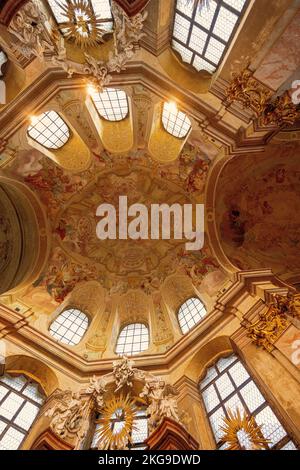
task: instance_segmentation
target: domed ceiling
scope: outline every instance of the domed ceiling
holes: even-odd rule
[[[299,275],[300,257],[300,178],[299,165],[300,147],[298,142],[289,143],[278,145],[270,145],[263,154],[246,155],[242,158],[236,157],[227,163],[220,176],[217,189],[219,196],[216,202],[216,215],[219,239],[226,255],[234,266],[242,270],[248,270],[264,268],[271,268],[275,274],[279,274],[287,279]]]
[[[198,146],[187,143],[183,149],[178,160],[171,164],[163,165],[156,162],[143,150],[120,156],[103,151],[100,155],[94,155],[92,164],[89,170],[78,175],[63,170],[38,152],[32,151],[22,155],[14,161],[8,173],[26,183],[37,195],[45,208],[51,226],[52,240],[51,254],[46,269],[35,283],[21,299],[26,302],[39,304],[53,309],[54,304],[61,303],[79,282],[95,280],[101,283],[109,294],[124,294],[130,289],[141,289],[149,295],[158,289],[166,277],[177,272],[187,274],[198,286],[207,274],[218,272],[217,281],[224,278],[207,244],[203,250],[197,252],[185,251],[186,240],[110,240],[100,241],[96,235],[96,225],[99,220],[96,216],[96,208],[103,203],[113,204],[117,209],[119,196],[128,196],[128,205],[135,203],[142,203],[149,208],[152,203],[183,204],[203,202],[206,182],[211,162]]]

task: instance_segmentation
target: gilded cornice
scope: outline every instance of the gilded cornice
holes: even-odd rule
[[[254,146],[248,146],[244,147],[244,143],[240,137],[238,130],[234,128],[221,119],[217,118],[217,111],[204,99],[197,97],[192,93],[184,90],[147,63],[131,62],[128,66],[126,71],[113,76],[111,84],[120,86],[125,85],[142,84],[146,89],[167,100],[175,95],[182,104],[183,110],[189,113],[195,120],[199,122],[199,126],[205,134],[219,142],[227,148],[227,152],[233,154],[261,150],[265,143],[263,138],[258,144],[257,140]],[[28,88],[22,92],[0,112],[0,124],[1,132],[0,139],[7,140],[14,135],[16,131],[26,124],[29,115],[33,114],[61,91],[72,89],[85,89],[86,83],[80,78],[67,79],[65,72],[57,68],[52,68],[44,71]]]
[[[191,358],[203,346],[217,336],[222,336],[225,327],[234,334],[239,328],[239,319],[235,316],[233,306],[237,306],[240,301],[244,300],[245,296],[249,291],[249,283],[255,291],[260,283],[275,281],[280,284],[279,280],[270,274],[269,270],[238,273],[235,278],[235,282],[220,296],[216,305],[211,313],[187,335],[183,336],[165,353],[136,356],[135,360],[138,367],[142,367],[146,370],[150,369],[161,374],[170,372],[178,367],[178,363]],[[30,314],[29,311],[26,318],[21,314],[14,311],[2,304],[0,308],[0,325],[4,325],[0,331],[0,338],[6,338],[11,342],[30,353],[34,350],[34,355],[49,365],[54,366],[65,374],[78,380],[82,380],[94,373],[104,374],[112,368],[112,363],[116,358],[88,361],[73,350],[55,341],[52,337],[37,330],[29,324]]]

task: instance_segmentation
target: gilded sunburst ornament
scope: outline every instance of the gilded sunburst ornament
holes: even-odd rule
[[[268,449],[268,440],[265,439],[259,426],[256,422],[253,416],[249,416],[244,413],[243,417],[238,409],[234,412],[228,410],[228,418],[223,418],[225,424],[220,428],[224,433],[222,440],[222,444],[227,444],[228,446],[226,450],[263,450]]]
[[[210,3],[211,0],[186,0],[186,5],[188,6],[192,4],[193,6],[193,10],[197,5],[200,12],[201,12],[203,8],[209,9]]]
[[[64,30],[64,36],[69,40],[74,41],[77,45],[83,49],[96,46],[100,43],[103,43],[103,36],[108,32],[102,26],[104,21],[96,16],[93,10],[92,6],[88,0],[71,0],[67,5],[63,5],[57,2],[57,5],[62,9],[62,14],[66,17],[66,21],[60,24],[60,28]]]
[[[100,424],[100,428],[97,432],[99,439],[99,448],[102,450],[126,450],[131,442],[131,435],[133,430],[135,429],[134,424],[135,419],[138,417],[138,409],[135,404],[135,402],[129,395],[125,396],[121,394],[120,396],[114,396],[111,400],[106,402],[104,407],[101,411],[101,417],[96,423]]]

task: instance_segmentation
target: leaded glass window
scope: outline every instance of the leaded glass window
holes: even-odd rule
[[[196,325],[203,320],[207,313],[206,309],[203,303],[197,298],[189,298],[180,308],[178,314],[178,319],[181,330],[183,334],[187,333]]]
[[[226,445],[221,446],[223,418],[228,416],[228,411],[236,412],[237,408],[242,414],[246,413],[249,416],[254,416],[256,422],[261,428],[264,438],[270,440],[269,449],[295,450],[296,446],[289,436],[286,430],[277,417],[261,392],[242,363],[236,355],[232,355],[228,357],[220,359],[216,364],[208,369],[206,375],[200,384],[200,391],[203,399],[207,414],[218,448],[222,449],[226,449]]]
[[[181,111],[177,109],[176,103],[165,103],[163,107],[162,121],[164,128],[167,132],[175,137],[180,138],[185,138],[189,132],[191,128],[191,122],[187,115]]]
[[[61,313],[50,326],[50,334],[56,339],[62,343],[72,346],[77,345],[81,340],[86,332],[88,328],[89,323],[88,318],[84,313],[77,309],[69,309]]]
[[[211,73],[216,71],[233,39],[242,18],[248,6],[248,0],[209,0],[209,7],[204,6],[200,9],[198,3],[185,0],[177,0],[176,4],[172,42],[173,49],[179,53],[183,61],[192,65],[197,71],[205,70]]]
[[[38,116],[32,117],[31,121],[31,125],[28,129],[28,135],[34,140],[40,144],[44,147],[48,149],[56,150],[62,148],[66,144],[70,137],[70,131],[67,125],[59,115],[59,114],[54,111],[48,111]]]
[[[16,450],[20,448],[39,412],[41,407],[44,403],[45,397],[39,388],[38,384],[23,375],[13,376],[6,374],[0,378],[0,450]]]
[[[116,350],[116,354],[121,355],[125,355],[132,356],[144,351],[149,348],[149,332],[148,327],[143,324],[135,323],[136,324],[131,324],[122,329],[120,333],[117,341]]]
[[[106,120],[115,122],[120,121],[124,119],[128,116],[129,110],[128,100],[127,96],[125,92],[121,90],[112,88],[107,88],[101,93],[91,89],[90,95],[97,110],[100,116]]]

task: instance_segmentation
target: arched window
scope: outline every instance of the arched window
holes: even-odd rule
[[[86,332],[89,324],[88,317],[84,313],[79,310],[75,309],[68,309],[61,313],[50,326],[50,333],[54,338],[58,340],[62,343],[67,344],[71,346],[77,345],[81,340]]]
[[[142,450],[147,449],[144,445],[145,440],[148,438],[148,425],[147,412],[144,408],[137,411],[137,412],[132,424],[132,429],[131,436],[132,444],[131,449]],[[117,433],[121,431],[125,424],[123,409],[119,409],[119,413],[113,415],[110,421],[111,423],[111,428]],[[100,422],[96,427],[91,446],[92,449],[97,449],[99,441],[99,435],[103,426]],[[99,415],[97,420],[101,422],[101,415]]]
[[[231,43],[249,3],[248,0],[208,0],[208,6],[199,7],[199,2],[183,0],[177,0],[175,14],[172,42],[172,48],[181,55],[183,62],[190,64],[198,71],[205,70],[211,73],[215,72]]]
[[[193,327],[203,320],[207,313],[206,309],[202,302],[197,298],[189,298],[180,308],[178,314],[178,319],[183,335],[190,331]]]
[[[19,449],[37,416],[41,407],[45,400],[45,396],[39,389],[38,384],[22,375],[14,376],[6,374],[0,378],[0,450],[15,450]]]
[[[274,413],[266,400],[242,363],[236,355],[232,355],[229,357],[220,359],[215,365],[207,370],[207,374],[200,384],[200,390],[215,439],[220,449],[226,449],[226,444],[220,445],[223,434],[221,428],[224,424],[223,418],[228,416],[229,410],[235,413],[237,409],[242,413],[246,413],[249,416],[254,416],[256,422],[260,427],[265,439],[270,440],[269,447],[272,449],[278,449],[293,450],[297,448],[288,435],[286,431]],[[241,435],[241,444],[247,448],[247,444],[248,436]]]
[[[107,88],[101,93],[95,90],[90,89],[90,95],[97,110],[100,116],[105,119],[109,121],[115,122],[120,121],[124,119],[128,116],[129,110],[128,100],[127,96],[125,92],[121,90],[111,88]]]
[[[191,122],[186,114],[178,110],[175,103],[165,103],[163,108],[162,121],[164,128],[167,132],[175,137],[180,138],[185,138],[189,132],[191,128]]]
[[[70,137],[70,133],[69,129],[67,125],[59,115],[59,114],[54,111],[49,111],[44,113],[39,116],[35,116],[31,118],[32,123],[28,130],[28,135],[34,140],[40,144],[44,147],[48,149],[56,150],[62,148],[66,144]]]
[[[132,356],[144,351],[149,348],[149,330],[144,324],[136,323],[135,324],[131,324],[122,329],[120,333],[117,341],[116,350],[116,354],[121,355],[125,355]]]

